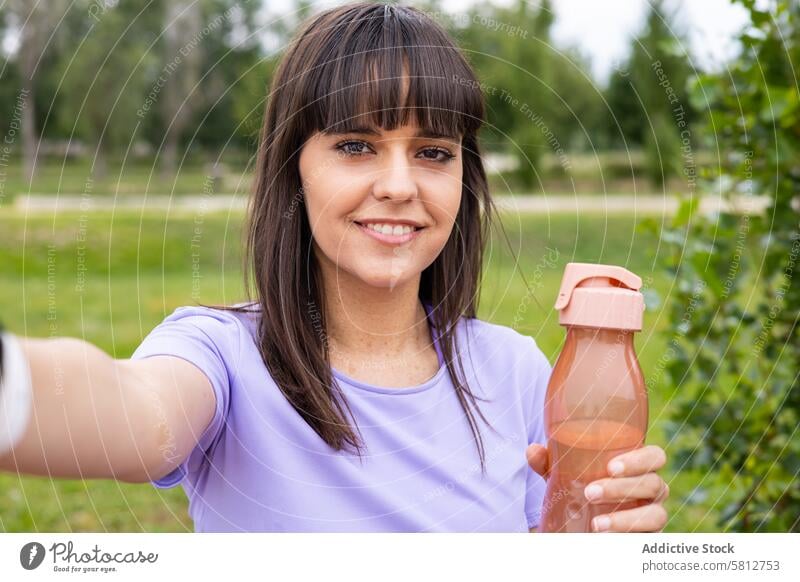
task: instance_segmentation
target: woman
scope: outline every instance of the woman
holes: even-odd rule
[[[550,365],[532,338],[475,318],[483,251],[493,210],[476,136],[484,117],[482,96],[474,73],[446,33],[419,10],[398,6],[357,2],[317,14],[297,33],[274,77],[262,131],[256,184],[248,215],[245,276],[252,300],[232,306],[179,307],[148,335],[129,360],[113,360],[98,349],[74,339],[20,341],[31,370],[35,418],[11,452],[0,459],[0,468],[27,473],[154,483],[158,487],[184,485],[197,531],[535,531],[539,522],[548,467],[542,412]],[[638,499],[641,506],[594,521],[597,531],[659,531],[665,524],[666,485],[656,473],[666,459],[662,449],[651,446],[620,456],[624,469],[599,483],[599,502]]]

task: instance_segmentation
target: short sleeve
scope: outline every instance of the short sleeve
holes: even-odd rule
[[[216,402],[214,415],[210,423],[198,440],[197,444],[184,461],[166,476],[151,482],[156,488],[169,488],[178,485],[190,474],[197,473],[207,461],[211,451],[223,432],[229,406],[232,371],[237,369],[236,359],[239,355],[239,326],[235,316],[220,310],[202,307],[187,306],[178,308],[151,331],[131,356],[131,360],[160,355],[176,356],[192,363],[206,375],[212,385]]]
[[[528,444],[536,443],[546,445],[546,439],[544,423],[544,407],[547,388],[552,370],[552,366],[533,338],[529,338],[532,344],[531,355],[533,370],[530,383],[531,395],[527,419],[528,427]],[[545,480],[534,471],[530,470],[527,475],[525,509],[526,516],[529,528],[539,527],[540,523],[546,484]]]

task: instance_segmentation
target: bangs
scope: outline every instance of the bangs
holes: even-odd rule
[[[390,130],[414,122],[427,135],[457,138],[476,133],[484,121],[483,98],[479,84],[464,57],[441,28],[420,11],[407,7],[378,5],[357,8],[342,15],[334,22],[323,22],[324,29],[313,33],[322,35],[317,62],[309,63],[306,88],[301,116],[305,117],[307,130],[328,133],[345,133],[366,127]]]

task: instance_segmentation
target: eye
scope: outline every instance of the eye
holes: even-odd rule
[[[368,147],[366,143],[362,141],[353,140],[349,140],[336,144],[335,149],[340,151],[349,156],[358,156],[367,152],[363,149]]]
[[[443,148],[426,148],[420,153],[424,154],[423,159],[442,163],[446,163],[455,158],[456,156],[449,151]]]

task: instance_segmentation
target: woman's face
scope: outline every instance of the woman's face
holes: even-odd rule
[[[326,274],[338,268],[340,277],[346,273],[371,286],[391,289],[415,280],[438,256],[450,236],[460,204],[462,189],[461,137],[423,136],[415,123],[388,132],[378,128],[361,128],[358,132],[342,134],[315,133],[302,147],[299,164],[305,203],[314,240],[314,251]]]

